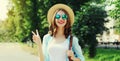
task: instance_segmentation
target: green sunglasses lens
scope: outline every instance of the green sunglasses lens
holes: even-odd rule
[[[67,15],[65,14],[63,14],[62,17],[62,19],[66,20],[67,19]]]
[[[58,19],[60,19],[60,15],[58,14],[56,14],[55,18]]]

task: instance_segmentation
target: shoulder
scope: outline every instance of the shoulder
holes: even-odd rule
[[[75,36],[73,36],[73,41],[74,41],[78,42],[78,38]]]
[[[46,38],[44,39],[49,38],[52,36],[50,34],[45,34],[43,37],[43,39]]]
[[[47,43],[51,38],[52,36],[49,34],[47,34],[43,36],[43,42]]]
[[[72,41],[73,46],[79,44],[79,41],[77,37],[75,36],[73,36],[73,43]]]
[[[43,42],[47,41],[49,39],[50,35],[51,34],[47,34],[43,36]]]
[[[78,42],[78,38],[75,36],[74,35],[72,39],[73,43],[77,43]],[[70,38],[71,38],[69,34],[68,38],[70,42]]]

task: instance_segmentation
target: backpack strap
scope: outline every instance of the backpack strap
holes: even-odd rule
[[[73,36],[71,34],[70,39],[69,50],[73,49],[72,48],[72,41],[73,43],[72,39],[73,41]],[[69,61],[73,61],[70,56],[68,57]]]
[[[70,36],[70,39],[69,50],[73,49],[72,48],[72,42],[73,36]]]

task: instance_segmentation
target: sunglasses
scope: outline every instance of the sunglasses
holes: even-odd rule
[[[61,14],[63,15],[57,14],[56,13],[55,18],[59,20],[62,15],[62,19],[64,20],[68,20],[66,19],[68,18],[66,14]]]

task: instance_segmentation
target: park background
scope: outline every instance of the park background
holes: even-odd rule
[[[73,35],[77,36],[79,40],[79,43],[82,48],[86,61],[120,61],[120,55],[119,57],[120,49],[120,45],[119,47],[120,41],[120,36],[119,38],[120,32],[120,3],[119,5],[120,0],[5,0],[4,2],[1,0],[0,1],[0,42],[3,43],[12,43],[16,42],[20,44],[26,51],[30,51],[30,53],[37,55],[37,47],[34,43],[32,39],[32,35],[31,31],[35,31],[37,28],[39,31],[39,33],[42,39],[47,32],[48,34],[48,28],[49,26],[47,22],[47,12],[50,8],[52,6],[55,4],[60,3],[66,4],[72,8],[75,14],[75,21],[72,27],[72,29]],[[6,5],[7,10],[4,10],[5,7],[2,7],[5,3]],[[4,14],[2,13],[7,12]]]

